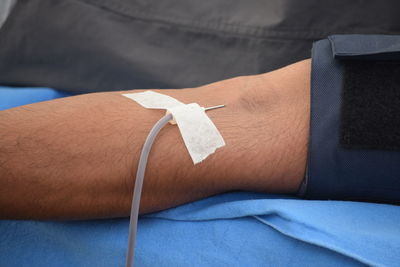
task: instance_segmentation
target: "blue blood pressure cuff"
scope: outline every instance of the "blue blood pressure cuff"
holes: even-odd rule
[[[317,42],[313,45],[312,58],[311,97],[311,114],[308,164],[306,176],[300,191],[301,196],[312,199],[333,199],[360,200],[380,202],[400,203],[400,36],[392,35],[335,35]]]

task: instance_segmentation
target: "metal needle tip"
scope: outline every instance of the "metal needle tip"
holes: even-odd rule
[[[205,111],[216,109],[221,108],[226,106],[224,105],[216,105],[218,106],[214,106],[206,108],[205,107]]]

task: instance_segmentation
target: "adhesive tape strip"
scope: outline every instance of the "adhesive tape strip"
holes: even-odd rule
[[[204,108],[200,107],[197,103],[187,104],[187,105],[169,96],[151,91],[147,91],[142,93],[122,94],[125,96],[135,101],[146,108],[155,109],[166,109],[168,113],[172,113],[175,122],[176,122],[180,131],[186,147],[195,165],[196,164],[202,161],[219,148],[225,145],[224,139],[223,138],[216,127],[211,120],[206,114]]]
[[[223,147],[225,143],[217,128],[206,114],[203,108],[195,103],[169,108],[168,110],[173,116],[179,128],[185,144],[194,163],[195,164],[200,162],[206,158],[209,155],[215,152],[217,148]]]
[[[123,94],[123,96],[127,97],[135,101],[139,104],[146,108],[155,109],[164,109],[173,108],[173,107],[185,105],[185,104],[179,101],[172,97],[165,95],[149,90],[144,92],[139,93]]]

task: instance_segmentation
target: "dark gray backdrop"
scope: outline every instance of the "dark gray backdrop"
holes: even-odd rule
[[[77,92],[86,92],[140,88],[174,88],[191,87],[235,76],[266,72],[309,57],[312,42],[334,33],[351,33],[400,34],[400,0],[365,1],[359,0],[212,0],[19,0],[0,31],[0,84],[20,86],[45,86]]]

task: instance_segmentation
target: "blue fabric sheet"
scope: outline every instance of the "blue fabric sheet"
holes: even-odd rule
[[[400,266],[400,207],[392,205],[336,201],[307,201],[284,196],[239,192],[235,192],[212,197],[175,208],[145,216],[140,219],[139,224],[136,260],[137,266],[361,266],[365,265],[386,266]],[[0,266],[124,266],[129,219],[124,219],[58,222],[46,221],[0,221]],[[16,89],[2,87],[0,91],[0,108],[4,109],[34,101],[46,100],[67,95],[50,89]]]
[[[55,90],[48,88],[26,88],[4,87],[0,87],[0,110],[2,110],[38,102],[46,101],[62,97],[69,96],[70,94],[60,91]]]

